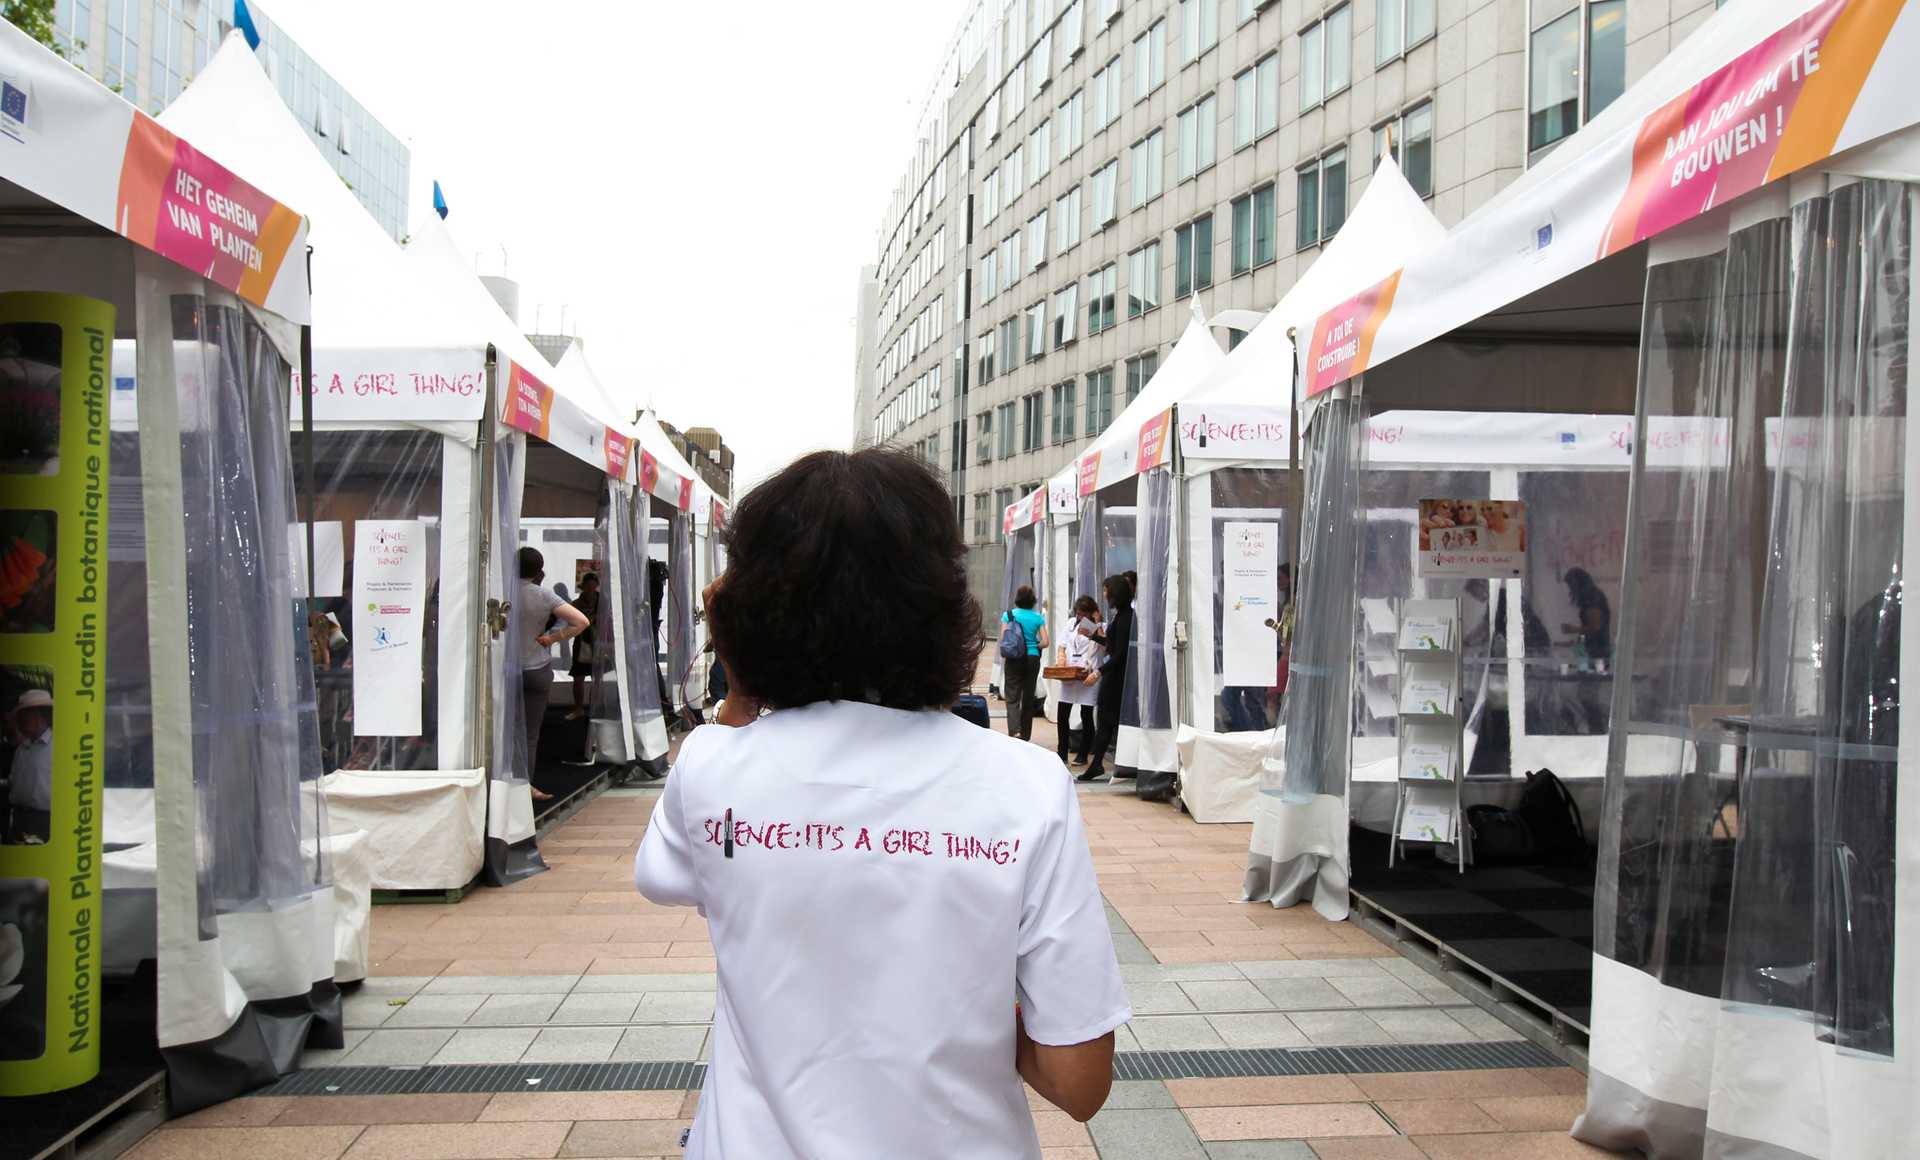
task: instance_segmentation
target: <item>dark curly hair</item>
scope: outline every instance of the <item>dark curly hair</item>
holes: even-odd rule
[[[950,495],[933,471],[917,457],[887,448],[847,452],[819,452],[803,457],[759,485],[739,503],[724,533],[730,567],[710,597],[708,621],[712,639],[736,691],[777,710],[823,701],[854,700],[905,710],[946,708],[970,685],[982,646],[981,611],[968,590],[965,547]]]

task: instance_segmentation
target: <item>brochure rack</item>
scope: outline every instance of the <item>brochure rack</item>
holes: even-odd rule
[[[1458,600],[1409,600],[1402,604],[1396,639],[1398,661],[1399,781],[1388,865],[1395,864],[1402,842],[1418,841],[1454,846],[1460,872],[1471,859],[1471,841],[1461,805],[1461,756],[1462,750],[1460,634],[1461,612]]]

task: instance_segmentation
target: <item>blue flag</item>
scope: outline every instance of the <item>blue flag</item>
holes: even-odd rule
[[[440,186],[436,179],[433,184],[432,199],[433,209],[442,220],[446,219],[449,211]]]
[[[234,25],[244,36],[251,50],[257,51],[261,43],[261,38],[245,0],[235,0],[234,11]]]

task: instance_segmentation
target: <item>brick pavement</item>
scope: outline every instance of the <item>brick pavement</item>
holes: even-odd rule
[[[374,911],[373,978],[348,1000],[348,1048],[307,1054],[308,1066],[410,1067],[440,1063],[588,1062],[703,1059],[713,1009],[714,961],[704,922],[691,911],[654,906],[632,891],[629,867],[658,789],[610,791],[541,841],[550,871],[504,890],[478,890],[457,905],[381,906]],[[1303,907],[1285,911],[1237,903],[1248,825],[1199,826],[1170,806],[1138,802],[1125,784],[1082,788],[1083,811],[1136,1017],[1120,1034],[1121,1051],[1512,1040],[1518,1035],[1354,925],[1327,923]],[[1035,1117],[1047,1160],[1530,1160],[1606,1155],[1565,1135],[1583,1105],[1584,1078],[1567,1068],[1120,1082],[1105,1110],[1086,1126],[1035,1100]],[[133,1159],[464,1160],[529,1157],[678,1157],[678,1136],[697,1108],[695,1091],[243,1098],[168,1124],[135,1147]],[[1034,742],[1052,746],[1051,726],[1037,722]]]

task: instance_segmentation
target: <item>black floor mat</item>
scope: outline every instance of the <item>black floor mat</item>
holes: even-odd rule
[[[1380,906],[1585,1027],[1590,1025],[1593,910],[1593,870],[1589,867],[1539,864],[1469,867],[1464,874],[1434,857],[1431,846],[1409,845],[1395,867],[1387,867],[1389,836],[1355,826],[1350,833],[1351,887]]]
[[[609,767],[601,764],[585,765],[577,764],[585,752],[591,722],[587,719],[567,720],[568,706],[551,706],[542,727],[534,783],[537,788],[554,796],[548,801],[534,801],[536,819],[560,806],[567,797],[607,771]]]

